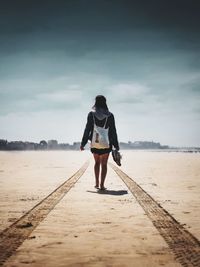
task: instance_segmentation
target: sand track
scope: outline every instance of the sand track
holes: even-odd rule
[[[86,161],[84,165],[72,176],[68,179],[45,198],[13,224],[0,233],[0,265],[1,267],[4,263],[16,250],[24,241],[38,225],[64,196],[75,184],[84,173],[89,165],[89,161]]]
[[[124,182],[135,197],[161,235],[165,240],[172,251],[175,255],[175,257],[182,266],[192,266],[196,267],[200,266],[200,244],[199,240],[188,231],[171,215],[158,203],[146,192],[132,179],[126,174],[113,164],[109,163],[111,167],[118,175]]]
[[[174,254],[177,261],[183,266],[193,266],[195,267],[200,266],[200,241],[188,231],[170,214],[134,181],[117,167],[110,163],[110,166],[128,187],[146,213],[147,215],[166,242]],[[50,194],[18,220],[0,234],[0,265],[3,265],[9,257],[13,255],[19,246],[29,237],[32,232],[39,224],[39,223],[45,219],[51,210],[55,210],[54,208],[60,201],[66,194],[76,183],[86,170],[89,164],[88,160],[75,174],[62,184]]]

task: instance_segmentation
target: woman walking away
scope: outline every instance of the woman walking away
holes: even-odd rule
[[[119,147],[117,135],[116,131],[114,115],[110,112],[107,106],[106,102],[106,98],[102,95],[97,95],[95,99],[95,103],[92,108],[93,110],[88,113],[87,121],[83,136],[81,143],[80,149],[84,151],[84,147],[89,139],[91,142],[90,149],[93,154],[95,162],[94,169],[95,177],[96,181],[95,188],[105,190],[104,184],[107,172],[107,164],[108,158],[113,146],[119,152]],[[100,188],[99,186],[99,182],[100,166],[101,168],[101,175]]]

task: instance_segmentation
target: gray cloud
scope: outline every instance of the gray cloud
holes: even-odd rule
[[[25,138],[40,139],[40,135],[49,136],[48,132],[58,138],[69,140],[80,139],[87,114],[92,105],[96,94],[103,94],[107,97],[110,109],[116,114],[120,140],[150,139],[176,145],[200,145],[199,111],[199,76],[200,40],[199,1],[144,1],[131,1],[127,0],[107,1],[78,0],[72,1],[31,1],[19,0],[15,2],[4,1],[1,6],[0,15],[0,112],[1,137],[14,138],[13,133],[18,138]],[[68,126],[72,129],[76,129],[76,136]],[[62,124],[66,119],[69,124]],[[60,129],[55,129],[56,124]],[[27,129],[24,125],[30,125]]]

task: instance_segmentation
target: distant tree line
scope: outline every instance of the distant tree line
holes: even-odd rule
[[[122,142],[120,142],[120,148],[123,149],[168,149],[169,147],[170,146],[164,145],[159,144],[161,143],[150,141],[137,141],[133,142],[129,141],[128,143]]]
[[[50,140],[48,141],[42,140],[38,143],[32,142],[25,141],[27,142],[19,141],[12,141],[8,142],[7,140],[1,139],[0,140],[0,150],[78,150],[80,146],[80,142],[74,142],[72,145],[67,143],[61,143],[59,144],[57,140]]]
[[[57,140],[50,140],[48,141],[42,140],[38,143],[33,142],[13,141],[8,142],[7,140],[1,139],[0,140],[0,150],[79,150],[80,146],[80,142],[75,142],[72,144],[64,143],[60,143],[59,144]],[[129,141],[130,142],[120,142],[120,149],[167,149],[170,147],[168,146],[163,146],[159,143],[146,141],[137,141],[133,142]],[[86,146],[86,150],[88,147],[90,146]]]

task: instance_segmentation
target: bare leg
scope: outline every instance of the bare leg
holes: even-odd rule
[[[93,153],[93,154],[95,161],[94,169],[95,175],[96,185],[94,186],[99,187],[99,179],[100,165],[100,155]]]
[[[105,153],[107,154],[102,154],[101,157],[101,182],[100,186],[102,190],[104,188],[104,184],[107,172],[107,163],[109,155],[109,153]]]

